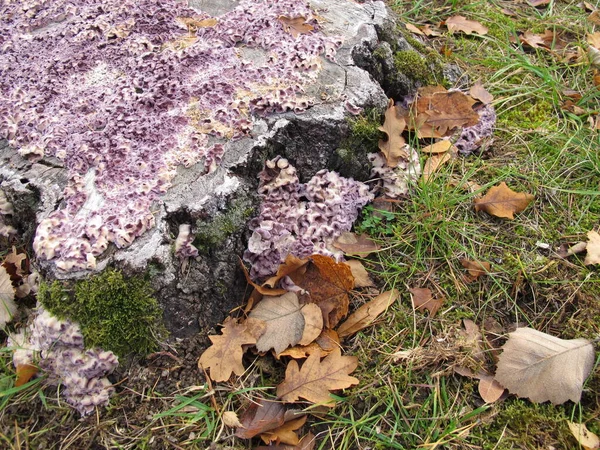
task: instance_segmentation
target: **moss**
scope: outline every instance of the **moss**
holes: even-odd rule
[[[112,268],[86,280],[67,284],[56,281],[51,284],[43,283],[37,297],[44,307],[59,318],[68,318],[79,323],[83,332],[86,348],[97,347],[112,351],[120,357],[130,354],[146,355],[158,348],[158,340],[167,333],[161,323],[161,309],[153,296],[153,291],[147,280],[139,276],[125,279],[122,273]]]
[[[224,211],[216,213],[210,220],[201,220],[197,221],[197,229],[194,244],[201,252],[206,254],[223,244],[230,235],[241,229],[254,212],[254,208],[249,198],[243,197],[232,201],[228,208]]]
[[[441,61],[434,54],[430,53],[426,56],[423,56],[416,51],[406,50],[396,52],[394,56],[394,65],[396,70],[423,86],[432,84],[441,83],[444,81],[442,65]]]
[[[557,128],[551,119],[554,117],[554,107],[550,101],[543,99],[531,99],[526,106],[515,106],[501,114],[498,119],[498,127],[513,128],[517,126],[522,129],[534,129],[542,127],[547,131]]]

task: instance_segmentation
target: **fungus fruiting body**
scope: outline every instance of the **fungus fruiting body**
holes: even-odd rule
[[[216,169],[224,155],[224,142],[247,135],[253,126],[253,115],[305,109],[313,102],[302,89],[318,76],[321,54],[333,59],[340,39],[321,33],[314,14],[305,0],[241,0],[234,9],[212,20],[207,13],[190,9],[184,2],[173,0],[109,0],[102,2],[87,0],[26,1],[0,4],[0,134],[24,157],[35,161],[43,157],[60,159],[70,175],[61,206],[39,223],[33,247],[39,259],[53,261],[64,271],[96,268],[96,259],[111,243],[121,248],[129,246],[133,240],[155,224],[151,206],[171,185],[177,167],[203,163],[207,173]],[[304,33],[289,33],[281,17],[302,18],[310,25]],[[260,49],[265,58],[245,57],[244,48]]]

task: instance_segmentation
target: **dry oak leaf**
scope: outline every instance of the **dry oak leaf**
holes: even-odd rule
[[[248,407],[242,414],[240,419],[241,425],[236,429],[235,436],[244,439],[250,439],[262,433],[279,427],[284,424],[286,420],[290,418],[285,406],[280,402],[273,401],[259,398]]]
[[[310,303],[303,306],[301,310],[302,316],[303,314],[305,324],[301,339],[297,344],[304,345],[308,345],[317,339],[320,335],[323,329],[323,317],[321,309],[315,303]]]
[[[254,450],[313,450],[316,444],[316,437],[310,432],[302,438],[298,444],[293,446],[287,445],[261,446],[255,448]]]
[[[469,282],[477,280],[480,277],[490,272],[491,267],[490,263],[471,260],[463,258],[460,262],[463,267],[468,271],[469,276],[467,280]]]
[[[365,257],[380,250],[380,246],[376,243],[365,234],[357,235],[352,232],[344,232],[333,241],[333,246],[343,251],[346,256],[360,256]]]
[[[205,350],[198,362],[199,369],[208,369],[210,372],[210,378],[214,381],[225,381],[229,379],[232,372],[239,376],[243,374],[245,370],[243,366],[242,361],[244,351],[243,346],[250,344],[255,344],[259,335],[264,331],[266,325],[251,319],[247,320],[240,324],[229,316],[223,324],[222,335],[208,336],[213,345]]]
[[[288,356],[294,359],[304,359],[318,351],[320,352],[321,356],[325,356],[329,354],[334,350],[340,347],[340,338],[336,331],[329,329],[324,329],[314,342],[307,345],[300,345],[289,348],[285,350],[275,357],[279,358],[282,356]]]
[[[493,101],[494,97],[484,88],[480,81],[478,81],[470,88],[469,92],[470,96],[477,100],[481,101],[484,104],[489,104]]]
[[[17,310],[17,306],[14,301],[15,293],[10,276],[5,267],[0,265],[0,328],[4,328],[7,323],[11,321]]]
[[[410,288],[409,291],[411,294],[413,306],[416,310],[420,310],[427,309],[429,312],[429,316],[433,317],[441,307],[445,299],[443,297],[438,299],[434,299],[431,290],[427,288]]]
[[[576,403],[580,401],[584,382],[594,366],[595,358],[595,352],[592,343],[585,339],[564,340],[530,328],[520,328],[509,334],[508,340],[503,347],[503,352],[500,356],[495,377],[497,381],[512,393],[520,397],[526,397],[536,403],[550,401],[554,404],[561,404],[570,400]]]
[[[333,407],[335,402],[330,395],[330,391],[347,388],[360,382],[357,378],[349,376],[358,366],[358,358],[351,356],[342,356],[339,347],[321,361],[319,352],[310,355],[300,368],[296,360],[290,361],[287,367],[284,381],[277,386],[277,396],[286,402],[295,402],[301,397],[313,403],[322,404],[329,407]]]
[[[582,447],[586,450],[595,450],[600,448],[600,438],[595,434],[588,430],[585,424],[581,424],[575,423],[569,421],[568,424],[570,430],[576,439]]]
[[[584,262],[585,265],[600,264],[600,234],[597,232],[592,230],[587,233],[588,238],[588,242],[586,244],[587,255],[586,256]]]
[[[484,197],[478,199],[474,199],[474,207],[477,212],[482,210],[493,216],[513,220],[515,213],[519,213],[526,209],[529,204],[533,201],[534,196],[527,193],[518,193],[510,189],[504,181],[497,186],[491,187]]]
[[[426,182],[447,162],[457,157],[458,153],[458,149],[451,144],[450,151],[440,154],[434,154],[428,158],[425,162],[423,169],[422,176],[422,180]]]
[[[480,35],[484,35],[488,33],[488,28],[484,26],[479,22],[467,19],[463,16],[457,15],[458,16],[453,16],[446,19],[445,23],[449,31],[453,32],[456,31],[460,31],[470,35],[470,34],[475,33]]]
[[[387,140],[379,140],[378,146],[384,155],[388,166],[391,167],[397,167],[400,159],[408,159],[407,146],[405,139],[401,136],[406,126],[406,122],[404,118],[399,116],[396,108],[393,99],[389,99],[388,107],[386,111],[383,125],[379,127],[379,130],[384,132],[387,136]]]
[[[302,338],[305,327],[305,319],[301,309],[297,294],[293,292],[289,292],[279,297],[265,297],[250,313],[248,318],[263,321],[266,325],[265,332],[256,340],[256,348],[262,353],[274,348],[275,353],[280,353],[288,347],[298,344]]]
[[[306,23],[306,18],[302,17],[295,17],[293,18],[285,16],[279,16],[278,19],[282,24],[285,31],[290,34],[296,39],[300,34],[307,34],[314,30],[314,26]]]
[[[273,442],[291,445],[297,445],[300,441],[299,436],[294,432],[303,426],[307,419],[306,415],[286,422],[279,427],[268,431],[259,435],[265,444],[269,444]]]
[[[395,289],[379,294],[376,298],[361,306],[344,321],[338,328],[338,333],[341,339],[350,336],[363,329],[369,326],[400,297],[400,292]]]
[[[315,303],[320,307],[323,314],[325,328],[334,328],[348,312],[349,300],[348,293],[354,286],[354,279],[349,266],[344,263],[338,263],[332,258],[321,255],[311,255],[311,262],[304,273],[294,273],[289,276],[297,286],[308,292],[309,296],[307,303]]]
[[[374,283],[367,271],[363,265],[359,260],[349,260],[344,263],[349,266],[353,277],[355,282],[355,287],[361,288],[364,287],[370,287],[374,286]]]
[[[18,365],[16,368],[16,373],[17,377],[15,383],[15,387],[19,387],[25,384],[30,381],[32,377],[38,373],[39,369],[37,366],[29,364],[25,364],[23,365]]]

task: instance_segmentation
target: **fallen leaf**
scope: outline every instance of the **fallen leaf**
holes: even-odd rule
[[[600,25],[600,10],[596,10],[592,12],[587,18],[588,21],[596,25]]]
[[[586,110],[576,105],[572,100],[568,99],[561,104],[561,109],[572,113],[579,116],[584,115],[586,114]]]
[[[519,328],[510,334],[499,359],[495,379],[512,393],[520,397],[526,397],[536,403],[550,401],[554,404],[561,404],[569,400],[576,403],[580,401],[584,382],[594,366],[595,358],[594,344],[585,339],[564,340],[530,328]]]
[[[527,0],[530,5],[536,7],[545,6],[550,4],[551,0]]]
[[[453,159],[458,153],[457,149],[453,145],[454,151],[449,152],[442,154],[435,154],[429,157],[425,162],[423,169],[422,176],[422,181],[427,182],[438,171],[440,167],[447,162]]]
[[[212,343],[208,349],[203,352],[198,362],[199,368],[208,369],[210,372],[210,378],[215,381],[224,381],[228,380],[232,372],[239,376],[243,374],[245,370],[242,363],[242,359],[244,351],[243,346],[256,343],[258,334],[267,326],[250,319],[240,324],[229,316],[223,324],[222,335],[208,336]],[[252,329],[252,333],[248,330]]]
[[[506,389],[496,381],[493,376],[482,370],[475,372],[468,368],[458,366],[460,367],[454,367],[454,371],[459,374],[467,377],[479,380],[478,387],[478,391],[482,399],[487,403],[493,403],[501,397],[505,390]]]
[[[334,350],[340,347],[340,339],[336,331],[328,329],[324,329],[317,339],[309,344],[304,346],[295,346],[287,349],[277,356],[279,357],[284,356],[288,356],[295,359],[304,359],[318,351],[322,357],[329,354]]]
[[[314,303],[303,305],[301,312],[304,317],[305,326],[300,341],[297,343],[304,346],[309,344],[319,337],[323,329],[323,317],[321,309]]]
[[[407,123],[403,118],[398,116],[393,100],[389,99],[388,107],[385,113],[385,117],[383,125],[379,127],[379,130],[384,132],[387,136],[387,140],[379,140],[378,145],[385,157],[389,167],[396,167],[401,159],[408,159],[408,154],[406,150],[406,142],[402,135]]]
[[[531,47],[549,50],[559,50],[565,47],[564,41],[554,32],[550,30],[545,30],[544,34],[536,34],[528,30],[518,37],[521,43]]]
[[[26,364],[22,365],[18,365],[16,368],[16,373],[17,377],[15,383],[15,387],[19,387],[25,384],[30,381],[32,377],[38,373],[38,367],[30,364]]]
[[[286,407],[280,402],[259,398],[248,407],[242,414],[240,421],[243,425],[236,429],[235,436],[244,439],[250,439],[262,433],[279,427],[285,423],[286,417]]]
[[[478,325],[473,321],[469,319],[463,319],[463,325],[466,330],[459,332],[464,341],[462,346],[469,351],[470,356],[474,359],[480,361],[485,361],[485,353],[483,345],[483,338]]]
[[[359,360],[352,356],[342,356],[339,347],[321,361],[319,352],[310,355],[300,368],[296,360],[290,361],[287,367],[284,381],[277,386],[277,396],[286,402],[295,402],[301,397],[313,403],[318,403],[332,408],[335,403],[329,391],[343,389],[358,384],[359,380],[348,375],[356,369]]]
[[[533,201],[534,196],[527,193],[518,193],[510,189],[504,181],[497,186],[492,187],[485,196],[479,199],[474,199],[475,209],[478,212],[482,210],[493,216],[513,220],[515,213],[519,213],[526,209],[529,204]]]
[[[377,318],[380,315],[400,297],[400,293],[394,289],[380,294],[374,299],[366,303],[360,307],[343,322],[338,328],[338,333],[341,339],[350,336],[363,329],[371,325]]]
[[[429,316],[432,317],[435,315],[442,305],[445,299],[443,297],[438,299],[434,299],[431,290],[427,288],[412,288],[408,290],[411,294],[413,306],[416,310],[420,310],[427,309],[429,312]]]
[[[587,34],[587,40],[588,44],[589,44],[595,48],[600,50],[600,32],[594,32],[596,33]]]
[[[260,436],[265,444],[269,444],[274,441],[277,445],[281,443],[291,445],[297,445],[300,440],[295,431],[303,426],[307,419],[306,415],[302,416],[302,417],[288,421],[279,427],[263,433]]]
[[[361,288],[362,287],[369,287],[374,286],[374,283],[367,271],[363,265],[359,260],[349,260],[344,263],[349,266],[353,277],[355,282],[355,287]]]
[[[249,318],[263,321],[266,325],[264,333],[260,336],[256,342],[257,351],[264,352],[274,348],[275,353],[280,353],[288,347],[295,345],[301,340],[305,326],[305,319],[302,313],[297,294],[293,292],[289,292],[281,296],[264,298],[249,314]]]
[[[277,271],[276,275],[268,279],[264,282],[262,286],[265,287],[275,288],[275,286],[279,280],[296,272],[303,269],[309,263],[309,259],[307,258],[302,259],[297,257],[290,253],[286,257],[285,261],[279,267]]]
[[[469,282],[477,280],[481,276],[486,274],[490,272],[491,267],[490,263],[470,260],[462,258],[460,262],[463,267],[467,269],[469,276],[467,280]]]
[[[278,19],[282,24],[285,31],[290,34],[296,39],[300,34],[307,34],[314,30],[314,26],[307,23],[306,18],[302,17],[295,17],[279,16]]]
[[[597,435],[588,430],[585,424],[581,424],[575,423],[569,421],[568,424],[570,430],[580,445],[586,450],[595,450],[600,448],[600,440]]]
[[[445,153],[453,147],[451,140],[443,139],[438,141],[433,144],[426,146],[420,149],[421,153],[430,153],[434,154],[441,153]]]
[[[586,246],[587,254],[584,261],[584,265],[600,264],[600,234],[597,232],[592,230],[587,233],[588,239]]]
[[[344,263],[338,263],[330,257],[319,255],[310,256],[311,261],[304,273],[295,273],[290,276],[293,282],[309,294],[309,299],[306,303],[315,303],[320,307],[323,313],[324,326],[333,329],[348,312],[349,300],[348,293],[354,286],[354,280],[349,266]]]
[[[225,411],[222,416],[221,419],[224,425],[231,428],[238,427],[243,427],[243,426],[239,419],[237,415],[234,411]]]
[[[470,35],[470,34],[475,33],[480,35],[484,35],[488,33],[488,28],[484,26],[479,22],[467,19],[463,16],[458,15],[447,18],[445,22],[448,30],[452,32],[456,31],[460,31]]]
[[[422,28],[423,33],[428,37],[438,37],[443,35],[442,31],[437,27],[435,27],[429,24],[425,24]]]
[[[17,306],[14,301],[15,293],[10,276],[4,266],[0,266],[0,328],[4,328],[7,323],[11,321],[17,310]]]
[[[26,253],[18,253],[14,245],[12,248],[12,252],[7,255],[2,263],[2,265],[6,268],[8,273],[11,275],[11,280],[14,282],[18,282],[26,276],[28,272],[28,261]]]
[[[243,263],[240,258],[240,263],[247,282],[253,287],[255,292],[263,296],[279,296],[285,294],[287,291],[284,289],[278,288],[274,288],[267,286],[262,286],[256,283],[251,279],[247,269]],[[258,299],[254,298],[252,300],[253,303]],[[254,291],[253,293],[252,297],[254,297]]]
[[[501,11],[503,14],[512,17],[517,17],[517,13],[512,10],[508,8],[502,8]]]
[[[286,445],[262,446],[257,447],[253,450],[313,450],[316,444],[316,437],[310,432],[302,438],[298,444],[294,446]]]
[[[418,35],[425,36],[425,33],[422,31],[416,26],[410,23],[405,23],[405,25],[406,29]]]
[[[380,250],[380,247],[366,234],[357,235],[351,232],[344,232],[333,241],[333,246],[343,251],[346,256],[360,256],[365,257],[372,253]]]
[[[470,96],[477,100],[481,101],[484,104],[490,104],[493,100],[494,97],[484,88],[480,81],[478,81],[470,88],[469,92]]]

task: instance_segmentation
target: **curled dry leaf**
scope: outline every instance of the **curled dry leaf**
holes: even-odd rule
[[[480,81],[478,81],[470,88],[469,93],[473,98],[480,101],[484,104],[490,104],[493,100],[494,97],[484,88]]]
[[[572,433],[581,446],[586,450],[595,450],[600,448],[600,438],[595,434],[588,430],[585,424],[581,424],[570,422],[568,422],[569,428]]]
[[[297,445],[300,441],[299,436],[294,432],[303,426],[307,419],[306,415],[303,416],[286,422],[279,427],[263,433],[260,436],[265,444],[269,444],[273,442],[291,445]]]
[[[262,433],[279,427],[285,423],[286,419],[286,407],[280,402],[272,401],[260,398],[254,402],[243,412],[240,420],[241,424],[236,430],[235,435],[240,438],[245,439],[250,439]]]
[[[366,234],[357,235],[351,232],[343,232],[339,237],[334,240],[333,246],[343,251],[346,256],[360,256],[365,257],[372,253],[380,250],[380,247]]]
[[[335,406],[329,391],[343,389],[359,383],[359,379],[349,376],[356,368],[358,364],[358,358],[351,356],[342,356],[339,347],[321,361],[319,352],[310,355],[300,368],[295,360],[290,361],[286,370],[285,380],[277,386],[277,396],[286,402],[294,402],[301,398],[330,407]]]
[[[244,351],[243,346],[256,343],[257,337],[267,328],[264,323],[250,319],[242,323],[236,323],[238,322],[230,317],[223,323],[222,335],[208,336],[212,344],[201,356],[198,362],[199,368],[209,370],[211,379],[215,381],[224,381],[228,380],[232,372],[239,376],[243,374],[245,370],[243,366],[242,361]]]
[[[405,23],[405,25],[406,29],[413,33],[421,36],[425,36],[425,33],[422,31],[416,26],[410,23]]]
[[[457,157],[458,153],[458,150],[455,146],[451,145],[448,152],[442,153],[434,154],[428,158],[425,162],[422,174],[422,180],[426,182],[447,162]]]
[[[353,277],[355,282],[355,287],[361,288],[362,287],[369,287],[374,286],[374,283],[367,271],[361,262],[357,260],[349,260],[344,263],[349,266]]]
[[[474,208],[478,212],[483,210],[492,216],[514,220],[514,214],[519,213],[526,209],[529,204],[533,201],[534,196],[527,193],[519,193],[514,191],[507,186],[505,182],[491,188],[484,197],[478,199],[474,199]]]
[[[510,333],[499,359],[495,379],[512,393],[538,403],[550,401],[554,404],[561,404],[569,400],[576,403],[580,401],[584,381],[592,370],[595,359],[595,352],[592,343],[585,339],[564,340],[530,328],[519,328],[514,332]]]
[[[243,426],[239,419],[237,415],[234,411],[227,411],[225,412],[224,412],[221,418],[224,425],[231,428],[238,427],[243,427]]]
[[[406,146],[406,142],[402,135],[406,126],[406,122],[404,118],[400,117],[394,104],[393,99],[389,99],[388,107],[385,113],[384,124],[378,129],[387,135],[387,140],[379,140],[379,147],[385,157],[389,167],[397,167],[400,159],[408,159],[408,155]]]
[[[431,290],[427,288],[412,288],[408,290],[411,294],[413,306],[416,310],[420,310],[427,309],[429,312],[429,316],[433,317],[441,307],[445,299],[443,297],[438,299],[434,299]]]
[[[334,350],[340,348],[340,339],[336,331],[329,329],[324,329],[314,342],[304,346],[300,345],[289,348],[285,350],[277,356],[279,357],[284,356],[288,356],[294,359],[304,359],[316,352],[320,352],[321,357],[329,354]]]
[[[274,348],[275,353],[280,353],[289,346],[296,345],[302,338],[305,327],[305,319],[300,306],[297,294],[293,292],[289,292],[281,296],[264,298],[249,314],[249,318],[262,321],[266,326],[264,333],[260,336],[256,342],[256,347],[260,352],[264,352]]]
[[[594,230],[588,232],[588,241],[586,245],[587,254],[584,261],[584,265],[600,264],[600,234]]]
[[[447,18],[445,22],[448,30],[452,32],[457,31],[463,32],[469,35],[473,33],[481,35],[487,34],[488,28],[476,21],[471,20],[467,19],[463,16],[458,15]]]
[[[352,314],[339,326],[338,331],[340,338],[344,338],[350,336],[363,329],[371,325],[377,318],[381,314],[389,308],[400,296],[400,292],[394,289],[380,294],[374,299],[360,307]]]
[[[319,337],[323,329],[323,317],[321,309],[315,304],[307,304],[302,307],[301,312],[304,317],[305,324],[301,339],[298,343],[301,345],[307,345],[309,344]]]
[[[298,444],[293,446],[287,445],[282,445],[260,446],[255,448],[254,450],[314,450],[316,443],[316,437],[310,432],[302,438]]]
[[[463,267],[467,269],[469,276],[467,279],[468,282],[475,281],[480,277],[490,272],[491,267],[490,263],[470,260],[462,258],[460,262]]]
[[[282,24],[285,31],[290,34],[296,39],[300,34],[307,34],[314,30],[314,26],[306,23],[306,18],[302,17],[291,17],[281,16],[277,18]]]
[[[464,367],[455,367],[454,371],[461,375],[479,380],[478,391],[482,399],[487,403],[493,403],[501,397],[505,390],[506,389],[496,381],[493,376],[483,370],[476,372]]]

